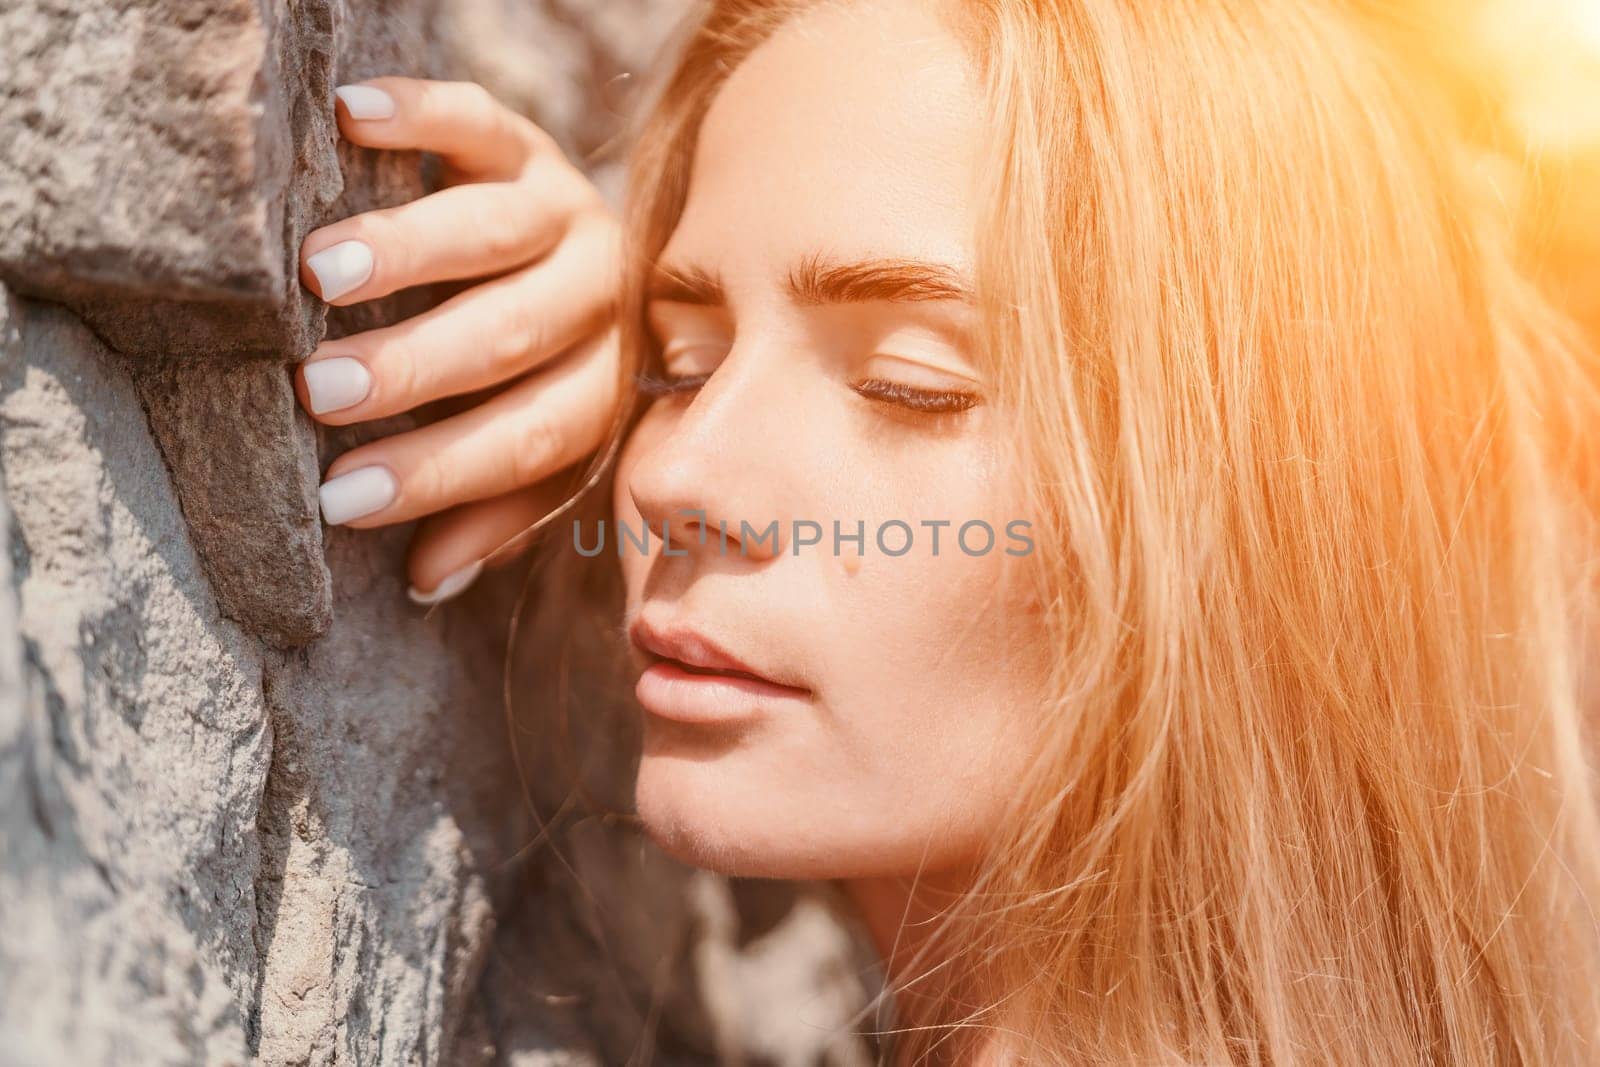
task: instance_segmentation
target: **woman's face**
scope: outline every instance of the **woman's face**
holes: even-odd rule
[[[1021,596],[1030,543],[1017,475],[1003,456],[1006,431],[975,345],[977,314],[970,300],[982,112],[974,72],[962,45],[925,1],[875,0],[798,15],[738,66],[712,104],[699,140],[686,207],[665,249],[648,315],[668,379],[689,378],[689,389],[656,398],[621,455],[614,502],[617,521],[638,536],[651,527],[648,552],[615,530],[606,547],[621,550],[635,658],[645,725],[636,804],[653,838],[681,860],[731,873],[790,878],[861,877],[957,867],[974,859],[1026,755],[1019,728],[1034,714],[1046,661],[1034,608]],[[735,666],[768,681],[728,676]]]

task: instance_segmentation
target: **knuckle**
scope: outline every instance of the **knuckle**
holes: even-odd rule
[[[499,108],[499,102],[482,83],[470,80],[461,80],[452,83],[466,105],[481,111],[485,111]]]
[[[454,98],[458,102],[461,114],[470,117],[474,124],[482,128],[491,129],[506,126],[507,111],[495,96],[482,84],[474,81],[459,81],[452,83]]]
[[[451,498],[452,482],[448,470],[433,453],[408,455],[409,464],[401,484],[403,499],[397,498],[397,502],[403,503],[410,514],[429,514],[456,502]]]
[[[546,418],[530,414],[519,427],[515,435],[512,453],[509,459],[512,483],[517,486],[533,485],[548,475],[562,446],[560,430]]]
[[[578,180],[563,182],[554,193],[557,212],[563,217],[567,233],[571,234],[586,226],[589,220],[603,205],[597,192],[580,176]]]
[[[480,117],[493,100],[484,88],[476,82],[461,80],[439,80],[425,83],[419,94],[419,103],[429,125],[435,127],[453,127],[463,123],[482,122]]]
[[[382,278],[391,283],[409,276],[412,269],[413,250],[404,238],[403,227],[397,217],[396,209],[385,209],[369,213],[363,217],[356,236],[368,244],[372,252],[374,278]]]
[[[474,198],[469,213],[469,223],[479,250],[484,256],[497,263],[513,262],[520,259],[527,250],[525,239],[515,226],[507,225],[505,212],[500,209],[503,202],[494,197],[482,196]]]
[[[524,137],[536,153],[565,159],[565,152],[555,137],[544,128],[521,116],[517,116],[518,124]]]
[[[369,361],[373,378],[373,393],[387,411],[406,408],[416,404],[425,385],[419,374],[419,363],[408,345],[400,342],[391,342],[384,346],[379,357]]]
[[[442,102],[447,100],[452,90],[451,83],[438,80],[418,80],[412,84],[412,102],[414,109],[413,119],[426,120],[439,112]]]
[[[523,176],[533,194],[552,206],[558,213],[575,219],[605,205],[598,190],[584,173],[563,158],[553,158],[545,156]]]
[[[603,195],[596,186],[585,178],[583,182],[581,198],[584,217],[593,217],[608,225],[615,225],[611,210]]]
[[[513,300],[502,310],[489,344],[489,361],[497,371],[519,369],[531,353],[542,352],[547,341],[547,326],[542,317],[528,300]]]
[[[566,152],[556,137],[524,115],[509,108],[503,108],[504,120],[504,132],[524,147],[525,155],[519,176],[524,180],[550,182],[549,170],[554,165],[563,165],[567,163]]]

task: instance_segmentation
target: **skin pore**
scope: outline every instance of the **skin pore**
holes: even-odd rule
[[[977,309],[970,299],[982,111],[974,66],[934,4],[905,0],[815,8],[790,20],[738,67],[714,101],[701,130],[686,207],[661,257],[647,314],[666,382],[619,457],[614,504],[617,523],[654,530],[649,553],[622,551],[629,624],[706,639],[790,693],[744,698],[718,723],[686,722],[657,713],[685,689],[641,684],[646,726],[636,794],[639,813],[655,841],[685,862],[747,876],[841,880],[892,969],[915,941],[928,899],[910,885],[959,890],[1028,754],[1021,738],[1048,662],[1023,572],[1030,562],[1006,524],[1024,519],[1020,476],[1006,457],[1006,430],[974,341]],[[882,553],[873,535],[890,519],[909,523],[915,539],[903,556]],[[959,526],[983,519],[997,534],[989,551],[969,555],[956,544]],[[795,548],[792,521],[815,520],[825,531],[820,544]],[[835,519],[847,535],[865,522],[865,547],[832,544]],[[779,543],[741,536],[741,520],[757,531],[778,520]],[[927,520],[944,520],[936,553]],[[976,552],[986,540],[976,528],[966,543]],[[666,522],[675,555],[661,552]]]

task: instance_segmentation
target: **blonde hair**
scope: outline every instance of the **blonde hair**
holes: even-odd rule
[[[993,121],[979,265],[997,393],[1019,418],[1018,458],[1028,472],[1045,620],[1060,655],[1038,708],[1035,763],[972,891],[948,906],[927,955],[983,981],[980,1004],[948,1006],[946,1028],[902,1035],[919,1063],[954,1026],[997,1028],[1025,1063],[1573,1064],[1600,1060],[1600,826],[1581,713],[1594,598],[1593,427],[1600,426],[1600,395],[1572,329],[1525,286],[1471,182],[1447,101],[1411,72],[1376,4],[1293,1],[970,0],[951,12],[974,42]],[[641,287],[683,208],[697,129],[715,92],[738,62],[805,2],[726,0],[708,5],[642,127],[632,160],[628,223],[634,266],[621,307],[627,373],[649,357]]]

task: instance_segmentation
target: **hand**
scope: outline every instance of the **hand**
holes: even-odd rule
[[[301,281],[332,305],[345,306],[432,281],[488,278],[424,313],[400,323],[322,343],[295,372],[295,391],[306,411],[325,425],[344,425],[393,415],[440,398],[495,388],[488,398],[453,416],[354,448],[329,465],[320,493],[324,521],[366,529],[421,518],[406,563],[413,599],[427,604],[455,594],[476,578],[484,562],[503,562],[524,546],[516,537],[562,502],[571,479],[551,477],[592,454],[601,444],[618,398],[615,299],[620,280],[619,227],[598,192],[542,129],[501,105],[478,85],[386,77],[338,89],[337,120],[342,135],[351,143],[378,148],[430,150],[444,159],[444,189],[405,205],[358,215],[310,233],[301,247]]]

